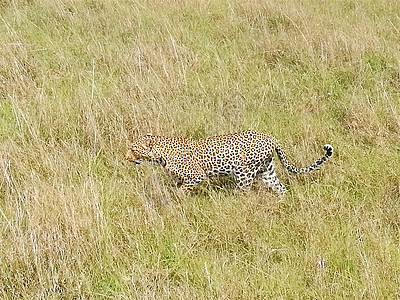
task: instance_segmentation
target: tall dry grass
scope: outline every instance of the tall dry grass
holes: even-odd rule
[[[336,299],[349,298],[384,299],[400,297],[400,234],[400,179],[399,23],[400,8],[397,1],[387,0],[354,2],[348,1],[187,1],[21,1],[0,2],[0,225],[0,297],[6,299]],[[123,158],[130,141],[139,134],[150,132],[159,134],[201,137],[249,128],[270,133],[279,138],[291,159],[299,165],[305,165],[320,156],[321,146],[328,141],[336,148],[335,156],[318,172],[310,176],[291,177],[279,168],[279,177],[291,189],[283,201],[259,186],[244,194],[236,193],[230,182],[207,182],[188,197],[177,197],[168,177],[161,169],[148,166],[138,169],[124,163]]]

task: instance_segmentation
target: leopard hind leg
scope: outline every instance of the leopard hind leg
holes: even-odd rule
[[[234,170],[234,176],[236,180],[237,185],[240,190],[248,190],[251,186],[256,176],[256,172],[255,172],[250,168],[247,166],[242,166]]]
[[[261,168],[259,172],[261,179],[268,188],[275,192],[280,193],[278,194],[284,195],[287,191],[286,187],[280,182],[277,176],[275,171],[275,167],[272,155],[265,163],[263,167]]]

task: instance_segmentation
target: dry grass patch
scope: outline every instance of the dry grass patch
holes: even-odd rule
[[[398,27],[399,3],[391,0],[354,2],[286,1],[281,2],[199,1],[164,2],[149,0],[139,3],[124,1],[6,1],[0,4],[0,245],[0,297],[6,299],[280,299],[284,298],[327,299],[357,298],[384,299],[400,297],[399,253],[400,127]],[[279,167],[280,178],[290,189],[286,199],[281,199],[257,186],[247,193],[237,193],[230,181],[209,181],[188,197],[177,197],[175,188],[161,168],[149,166],[138,169],[124,163],[123,158],[130,141],[141,133],[202,137],[241,130],[252,129],[273,134],[281,141],[288,155],[296,164],[305,165],[319,156],[322,144],[331,143],[335,148],[334,158],[319,171],[308,177],[290,176]]]

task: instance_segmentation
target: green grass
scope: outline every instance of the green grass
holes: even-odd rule
[[[21,1],[4,1],[0,6],[0,235],[0,299],[349,299],[394,299],[400,297],[400,88],[398,43],[400,6],[395,0],[322,2],[315,0],[293,1],[140,1]],[[162,135],[202,137],[250,129],[273,134],[280,140],[291,160],[302,167],[321,155],[323,145],[328,142],[336,148],[333,158],[318,171],[310,176],[290,176],[278,166],[279,177],[290,189],[284,200],[258,186],[246,193],[238,193],[229,180],[205,183],[189,196],[178,197],[175,188],[161,168],[150,166],[135,168],[123,161],[129,144],[136,136],[150,132]]]

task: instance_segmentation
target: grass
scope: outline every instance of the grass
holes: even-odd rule
[[[153,1],[21,1],[4,1],[0,6],[0,214],[0,298],[5,299],[389,299],[400,298],[400,96],[399,57],[398,45],[400,5],[394,0],[363,1],[359,3],[344,0],[327,2],[313,0],[295,1]],[[299,166],[306,165],[321,155],[323,143],[335,146],[335,156],[315,174],[308,176],[289,176],[280,168],[280,178],[291,190],[283,200],[259,186],[246,193],[237,193],[229,181],[205,183],[189,196],[179,197],[162,169],[149,166],[137,169],[123,161],[128,145],[137,135],[147,133],[201,137],[242,130],[251,129],[273,134],[281,141],[289,157]]]

